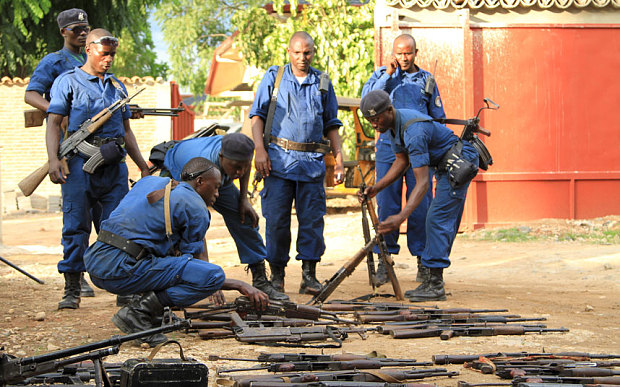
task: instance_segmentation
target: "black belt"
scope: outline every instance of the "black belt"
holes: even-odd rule
[[[102,146],[104,144],[111,142],[116,142],[120,145],[122,146],[125,144],[125,140],[123,136],[117,137],[113,137],[105,138],[97,136],[93,136],[92,138],[88,138],[86,141],[91,144],[98,147]]]
[[[131,256],[139,260],[145,256],[147,252],[147,250],[138,244],[134,242],[106,230],[100,230],[98,234],[97,240],[117,248],[125,252]]]
[[[284,138],[279,138],[271,135],[271,142],[279,146],[285,150],[290,150],[306,152],[314,152],[326,154],[331,150],[329,142],[325,143],[301,143],[292,141]]]

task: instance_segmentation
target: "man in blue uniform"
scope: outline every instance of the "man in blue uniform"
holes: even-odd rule
[[[300,293],[316,294],[322,287],[316,276],[316,265],[325,251],[325,244],[323,235],[326,201],[323,183],[325,172],[324,153],[329,152],[329,146],[322,141],[323,136],[328,137],[336,161],[335,172],[335,184],[341,184],[344,170],[338,128],[343,125],[337,117],[337,102],[331,82],[325,90],[320,90],[320,72],[310,66],[315,53],[314,41],[306,32],[298,31],[291,37],[287,51],[291,62],[285,66],[280,84],[271,128],[265,128],[279,66],[270,67],[260,84],[249,115],[252,122],[252,133],[256,148],[255,169],[265,177],[261,198],[263,215],[266,219],[266,240],[267,256],[272,272],[271,281],[275,288],[283,292],[285,268],[290,258],[289,253],[291,241],[291,211],[294,200],[298,220],[297,259],[302,261],[303,272]],[[263,142],[264,130],[270,131],[267,148]]]
[[[412,109],[435,118],[444,118],[445,114],[438,89],[434,82],[432,74],[418,67],[415,62],[417,51],[415,39],[410,34],[402,34],[393,41],[393,53],[387,65],[379,68],[364,85],[362,92],[362,97],[374,90],[384,90],[389,94],[393,105],[396,109]],[[428,269],[421,264],[421,256],[425,246],[425,224],[426,216],[432,197],[432,171],[429,171],[429,188],[421,203],[411,214],[407,220],[407,243],[409,251],[413,256],[417,256],[418,266],[418,273],[416,281],[423,282],[428,275]],[[378,215],[380,221],[400,212],[402,204],[403,179],[397,179],[395,183],[387,187],[377,195]],[[391,146],[389,136],[383,132],[379,137],[376,146],[376,181],[380,180],[388,171],[395,159]],[[400,249],[398,243],[399,229],[385,235],[386,243],[390,254],[398,254]],[[405,175],[407,193],[408,197],[417,183],[412,170],[408,169]],[[381,259],[377,272],[376,281],[378,286],[388,282],[387,273]]]
[[[74,8],[59,13],[57,19],[60,32],[64,40],[64,45],[61,50],[48,54],[40,61],[31,77],[25,93],[25,102],[46,113],[49,106],[51,86],[57,77],[67,71],[85,64],[86,60],[86,55],[80,50],[85,46],[87,33],[91,32],[86,12],[80,9]]]
[[[143,176],[149,175],[148,167],[141,154],[129,123],[130,111],[126,108],[117,111],[88,140],[93,146],[102,146],[111,157],[91,175],[82,170],[87,157],[80,154],[68,160],[69,174],[63,172],[57,154],[62,135],[61,123],[66,116],[68,120],[67,134],[75,132],[82,123],[116,101],[126,96],[126,89],[119,80],[107,72],[113,61],[119,41],[104,29],[96,29],[89,33],[86,43],[87,62],[81,67],[71,70],[59,76],[52,85],[46,138],[49,166],[49,175],[52,182],[62,185],[63,209],[63,227],[62,244],[64,248],[64,258],[58,263],[58,270],[65,276],[65,290],[63,298],[59,304],[59,309],[80,307],[80,273],[85,271],[83,253],[87,247],[91,228],[91,208],[101,205],[101,220],[105,220],[128,191],[128,172],[124,159],[125,151],[139,167]]]
[[[414,110],[396,109],[391,105],[390,97],[385,91],[376,90],[369,93],[362,99],[360,107],[363,114],[376,130],[389,136],[395,156],[395,161],[382,179],[366,189],[365,193],[371,198],[382,191],[402,175],[410,165],[417,182],[409,197],[405,206],[399,213],[391,216],[380,223],[378,231],[384,234],[398,229],[400,225],[423,201],[429,186],[429,168],[435,168],[437,184],[434,197],[429,208],[426,220],[426,244],[421,258],[424,266],[430,268],[429,277],[416,290],[407,293],[411,302],[442,300],[446,300],[443,279],[443,269],[450,265],[449,255],[459,227],[469,183],[475,176],[478,169],[479,155],[473,146],[467,141],[461,141],[448,127],[431,121],[431,117]]]
[[[40,61],[31,77],[25,92],[25,102],[47,114],[49,104],[51,87],[55,79],[61,74],[76,67],[82,66],[86,61],[86,55],[80,50],[85,46],[86,37],[90,30],[87,13],[81,9],[73,8],[59,13],[57,19],[60,32],[64,40],[64,45],[61,50],[47,55]],[[81,284],[81,297],[94,297],[94,292],[82,275]]]
[[[210,215],[207,207],[216,201],[221,181],[221,175],[217,166],[204,158],[198,157],[190,160],[184,167],[181,174],[182,182],[174,186],[175,181],[168,178],[151,176],[139,180],[108,218],[102,222],[98,239],[87,251],[83,259],[94,284],[116,294],[145,293],[142,297],[121,308],[111,320],[122,331],[129,334],[156,327],[166,306],[187,307],[221,290],[237,290],[248,297],[260,311],[269,304],[268,295],[243,282],[226,278],[221,268],[204,260],[206,252],[203,241],[210,222]],[[164,335],[159,334],[142,340],[153,347],[167,339]]]
[[[266,276],[265,267],[266,249],[258,228],[258,216],[249,202],[247,192],[254,147],[253,141],[247,136],[241,133],[233,133],[223,136],[216,136],[188,139],[177,144],[171,149],[167,151],[164,161],[164,166],[175,180],[180,181],[182,167],[191,159],[195,157],[202,157],[214,163],[220,171],[222,176],[222,182],[219,191],[219,196],[213,205],[214,209],[222,215],[229,231],[235,242],[241,262],[248,265],[253,277],[252,282],[253,286],[263,291],[273,300],[289,300],[288,296],[276,290]],[[240,191],[233,183],[234,179],[239,179]]]

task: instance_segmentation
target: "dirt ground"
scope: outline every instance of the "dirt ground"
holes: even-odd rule
[[[569,328],[570,332],[538,335],[482,337],[457,337],[445,342],[435,338],[399,340],[373,333],[365,340],[352,334],[340,349],[323,350],[326,353],[349,352],[363,354],[375,350],[390,357],[415,358],[419,361],[430,361],[433,354],[457,354],[508,351],[581,351],[593,353],[620,353],[620,244],[597,244],[581,241],[561,242],[550,240],[527,242],[498,242],[477,240],[460,234],[452,250],[452,266],[445,271],[446,289],[450,294],[447,301],[432,304],[440,307],[503,308],[525,317],[546,317],[548,326]],[[2,226],[4,247],[0,247],[1,255],[46,282],[40,285],[0,262],[0,303],[0,345],[9,353],[20,357],[40,354],[105,339],[119,333],[110,320],[116,309],[114,296],[98,289],[96,298],[84,298],[78,310],[56,310],[64,283],[55,266],[62,252],[60,244],[61,215],[42,214],[4,219]],[[317,270],[319,279],[327,279],[363,245],[359,211],[326,216],[326,255]],[[201,340],[197,335],[177,332],[169,335],[179,340],[188,355],[204,362],[209,366],[212,377],[217,368],[245,367],[251,364],[231,361],[207,362],[208,354],[236,357],[256,357],[260,351],[320,353],[318,349],[282,349],[239,343],[233,339]],[[251,277],[239,263],[234,245],[218,215],[214,213],[214,220],[207,236],[211,261],[223,266],[228,277],[249,281]],[[370,293],[364,263],[333,293],[332,298],[348,299]],[[397,274],[404,290],[415,288],[416,260],[405,252],[395,257]],[[479,374],[455,364],[445,367],[462,373],[453,379],[438,378],[428,381],[441,386],[455,386],[460,379],[470,382],[500,382],[496,377]],[[302,303],[309,300],[309,296],[297,294],[301,269],[299,262],[292,261],[287,269],[286,289],[292,300]],[[119,355],[106,359],[114,362],[148,355],[149,350],[124,343]],[[176,357],[175,348],[163,349],[161,357]],[[385,285],[380,292],[391,292],[390,285]],[[559,227],[557,221],[549,221],[550,227]],[[227,292],[228,300],[237,296],[231,292]],[[610,219],[618,224],[620,217]]]

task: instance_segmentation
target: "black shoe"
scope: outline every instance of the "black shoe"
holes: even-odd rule
[[[378,263],[376,272],[374,278],[374,283],[376,287],[379,287],[389,282],[389,278],[387,272],[384,259],[379,259],[379,263]]]
[[[164,307],[159,301],[154,292],[149,292],[129,305],[122,308],[113,316],[112,321],[123,333],[130,334],[140,332],[158,327],[154,321],[161,317],[164,311]],[[139,343],[147,343],[151,348],[168,340],[164,334],[159,333],[144,338],[138,339]]]
[[[316,275],[316,269],[317,261],[302,261],[302,279],[299,292],[301,294],[308,294],[315,295],[319,294],[322,289],[321,283],[317,280]]]
[[[80,282],[80,296],[83,297],[95,297],[95,293],[91,286],[88,283],[86,279],[85,274],[84,272],[81,273]]]
[[[283,266],[278,266],[270,264],[270,268],[271,272],[270,281],[273,287],[279,292],[284,293],[284,289],[285,267]]]
[[[417,289],[410,293],[408,295],[410,302],[440,301],[446,300],[443,277],[443,268],[430,268],[430,276],[429,280],[421,285]]]
[[[420,256],[417,256],[417,269],[416,282],[424,283],[430,276],[430,272],[428,267],[423,266]]]
[[[76,272],[74,273],[63,273],[65,281],[64,295],[63,295],[62,299],[58,304],[58,309],[75,309],[79,308],[80,300],[80,282],[81,272]]]
[[[264,261],[253,264],[248,266],[248,267],[252,274],[253,279],[251,284],[256,288],[266,293],[270,299],[277,301],[285,301],[289,300],[289,296],[285,294],[280,292],[273,287],[271,282],[267,280]]]

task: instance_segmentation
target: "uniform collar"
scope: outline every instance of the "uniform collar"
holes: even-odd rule
[[[302,84],[309,83],[314,83],[318,82],[318,70],[317,70],[312,67],[310,67],[307,75],[306,78]],[[285,74],[287,74],[287,78],[288,78],[292,81],[298,82],[294,74],[292,72],[291,65],[290,63],[286,65],[285,70]]]
[[[99,77],[87,73],[79,67],[75,67],[79,70],[78,72],[82,77],[89,81],[98,80],[99,80]],[[114,74],[112,73],[105,73],[104,76],[103,83],[106,83],[110,78],[114,76]]]
[[[399,130],[401,130],[400,126],[401,126],[402,119],[400,111],[394,108],[394,113],[395,117],[394,122],[394,127],[389,129],[391,132],[394,138],[396,138]]]
[[[419,66],[415,65],[418,70],[418,71],[410,73],[404,71],[399,67],[397,68],[396,73],[398,76],[405,77],[416,77],[422,73],[422,69]]]

